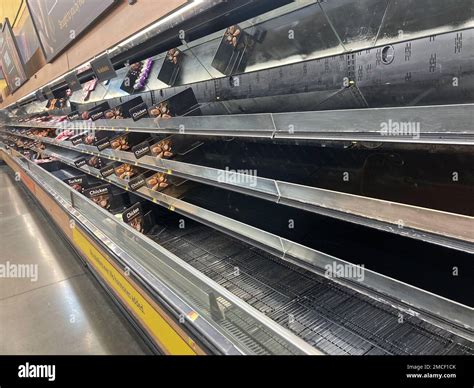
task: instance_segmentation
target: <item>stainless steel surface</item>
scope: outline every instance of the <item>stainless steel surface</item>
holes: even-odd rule
[[[98,120],[92,124],[92,129],[101,130],[149,132],[150,133],[177,133],[189,135],[201,135],[259,137],[279,139],[291,139],[336,140],[440,144],[455,144],[474,145],[474,132],[472,128],[472,119],[474,104],[454,104],[450,105],[337,110],[304,112],[219,115],[184,117],[177,117],[164,120],[143,119],[137,122],[130,120]],[[19,123],[14,126],[26,127],[51,128],[49,124],[23,124]],[[66,124],[68,128],[84,128],[82,122]],[[392,128],[392,124],[402,125],[398,131]]]
[[[35,265],[37,278],[0,278],[0,354],[142,354],[148,352],[145,345],[130,329],[125,319],[111,303],[95,281],[86,273],[85,269],[69,246],[62,238],[58,238],[58,232],[20,187],[21,183],[14,180],[13,175],[6,166],[0,166],[0,240],[1,246],[0,261],[3,266],[8,262],[13,265]]]

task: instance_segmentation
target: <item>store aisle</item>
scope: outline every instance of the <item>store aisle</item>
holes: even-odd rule
[[[83,265],[52,223],[41,211],[15,179],[10,169],[6,166],[0,164],[0,354],[143,354],[149,351],[107,295]]]

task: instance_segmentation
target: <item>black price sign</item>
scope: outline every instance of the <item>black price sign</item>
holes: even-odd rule
[[[133,147],[132,146],[132,151],[137,159],[138,159],[144,156],[150,152],[150,147],[148,141],[145,141]]]
[[[142,187],[146,185],[145,179],[143,175],[141,175],[131,180],[130,180],[128,185],[131,190],[135,191]]]
[[[142,103],[134,107],[129,109],[129,113],[133,120],[133,121],[137,121],[142,118],[147,117],[149,117],[148,112],[148,108],[145,102]]]
[[[99,82],[105,81],[116,77],[117,75],[115,71],[111,62],[110,58],[106,52],[105,54],[101,55],[90,62],[92,68]]]
[[[103,178],[105,178],[113,174],[114,172],[114,166],[115,165],[111,164],[100,169],[100,174],[101,174]]]
[[[68,85],[69,88],[72,92],[82,90],[82,87],[75,71],[65,76],[65,81]]]

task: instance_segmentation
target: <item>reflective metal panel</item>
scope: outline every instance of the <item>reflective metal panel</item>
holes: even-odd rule
[[[451,0],[447,1],[431,0],[390,0],[387,11],[380,29],[379,36],[376,43],[378,45],[400,40],[412,39],[422,36],[427,36],[474,26],[474,3],[470,0]]]

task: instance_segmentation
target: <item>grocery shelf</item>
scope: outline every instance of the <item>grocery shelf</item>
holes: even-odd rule
[[[220,297],[222,302],[230,311],[230,315],[247,322],[250,331],[246,333],[250,342],[258,343],[258,337],[252,336],[252,328],[259,330],[268,347],[275,346],[278,354],[320,354],[322,353],[248,305],[228,291],[182,261],[176,256],[136,231],[105,210],[97,206],[67,185],[40,167],[14,152],[10,155],[22,166],[23,171],[50,194],[54,199],[77,223],[85,228],[112,252],[124,268],[143,279],[159,299],[163,299],[175,309],[177,315],[185,318],[185,323],[211,343],[215,351],[226,354],[252,354],[251,350],[224,332],[222,324],[227,328],[235,326],[231,318],[221,321],[212,319],[209,304],[209,294],[213,293],[216,297]]]
[[[215,282],[256,309],[301,338],[307,343],[329,354],[422,354],[429,352],[448,354],[471,354],[471,338],[464,333],[463,338],[435,327],[416,317],[407,316],[405,325],[400,326],[397,310],[382,299],[377,300],[315,274],[247,245],[220,234],[215,229],[196,224],[184,230],[177,227],[161,226],[159,222],[148,236],[162,246],[160,252],[168,252],[167,257],[184,260],[183,267],[196,269],[210,283]],[[110,236],[109,230],[114,230],[114,243],[118,232],[118,224],[145,248],[143,252],[156,245],[132,229],[116,220],[107,212],[88,201],[30,161],[25,161],[26,169],[35,174],[46,184],[66,190],[73,196],[74,212],[84,214],[76,218],[83,224],[93,220],[93,227],[102,226],[100,231],[96,230],[100,238],[106,241]],[[254,354],[283,353],[287,344],[278,340],[271,341],[260,328],[249,339],[249,320],[228,304],[236,302],[225,293],[219,293],[218,301],[226,307],[226,322],[219,322],[242,344]],[[127,246],[127,254],[123,251],[119,254],[127,264],[131,261],[134,271],[137,259],[142,257],[133,246]],[[383,332],[373,333],[373,319],[367,317],[379,317],[385,323]],[[402,339],[394,336],[394,332],[409,333],[418,340],[404,343]],[[241,269],[239,276],[233,275],[236,267]],[[119,187],[124,182],[111,180]],[[364,312],[354,316],[353,311]],[[93,175],[96,171],[90,170],[89,174]],[[115,224],[104,228],[107,223]],[[226,257],[219,256],[226,252]]]
[[[44,50],[23,54],[7,20],[4,24],[11,37],[3,59],[12,65],[6,79],[5,109],[0,110],[0,162],[6,162],[30,200],[51,220],[91,274],[154,353],[174,355],[474,355],[474,295],[468,291],[474,281],[472,258],[474,254],[474,152],[474,61],[474,17],[471,0],[435,1],[319,0],[244,0],[180,1],[153,19],[153,4],[134,4],[133,9],[151,17],[126,24],[126,38],[104,35],[101,50],[88,59],[88,49],[102,33],[121,27],[132,9],[125,3],[89,15],[76,42],[61,42],[36,28],[31,31]],[[49,31],[54,12],[41,8],[37,13],[21,8],[38,26]],[[60,54],[69,58],[66,68],[53,65],[50,72],[41,69]]]
[[[334,263],[353,265],[346,261],[273,234],[211,211],[165,194],[161,192],[156,192],[144,187],[132,192],[143,198],[172,211],[183,215],[266,251],[284,260],[316,273],[324,273],[325,267]],[[471,318],[472,308],[379,273],[365,268],[365,277],[363,281],[356,281],[348,279],[337,279],[343,284],[356,290],[389,300],[396,305],[402,304],[409,309],[417,309],[436,321],[440,320],[458,326],[459,322],[463,322],[459,330],[463,331],[472,325]],[[131,192],[127,181],[113,176],[103,178],[98,170],[87,165],[79,168],[75,165],[74,161],[81,154],[76,151],[58,149],[56,152],[47,149],[42,151],[44,155],[53,157],[70,166],[99,179]]]
[[[138,121],[130,119],[114,120],[98,120],[94,122],[74,121],[52,125],[47,123],[28,123],[14,122],[7,124],[15,127],[106,130],[116,132],[134,132],[239,137],[277,139],[306,140],[363,141],[381,143],[385,142],[398,143],[474,145],[474,133],[471,126],[474,104],[454,104],[450,105],[355,109],[300,112],[220,115],[212,116],[185,116],[166,119],[152,119],[144,118]]]
[[[251,181],[244,175],[232,171],[232,179],[223,180],[222,176],[228,176],[229,172],[219,169],[149,156],[137,159],[133,153],[108,149],[99,152],[96,147],[83,144],[73,146],[69,140],[60,142],[48,138],[11,133],[14,135],[40,141],[58,147],[101,157],[108,160],[126,162],[145,169],[157,171],[253,196],[277,203],[332,217],[350,222],[466,252],[474,253],[474,235],[472,231],[473,217],[432,209],[379,199],[361,196],[256,176]]]
[[[419,340],[416,347],[408,343],[402,345],[392,340],[394,336],[385,334],[408,329],[401,329],[386,305],[319,277],[246,245],[237,242],[211,229],[196,225],[188,226],[187,231],[166,225],[159,225],[149,236],[211,278],[218,282],[249,303],[326,353],[342,355],[347,354],[417,354],[430,349],[444,348],[448,352],[465,352],[460,343],[451,350],[447,350],[441,338],[428,333],[429,341],[421,339],[423,331],[415,318],[409,318]],[[384,332],[377,335],[371,332],[373,328],[373,316],[386,324]],[[350,311],[359,311],[358,318],[353,316]],[[239,268],[239,275],[235,277],[235,268]],[[332,325],[332,330],[327,330]]]

